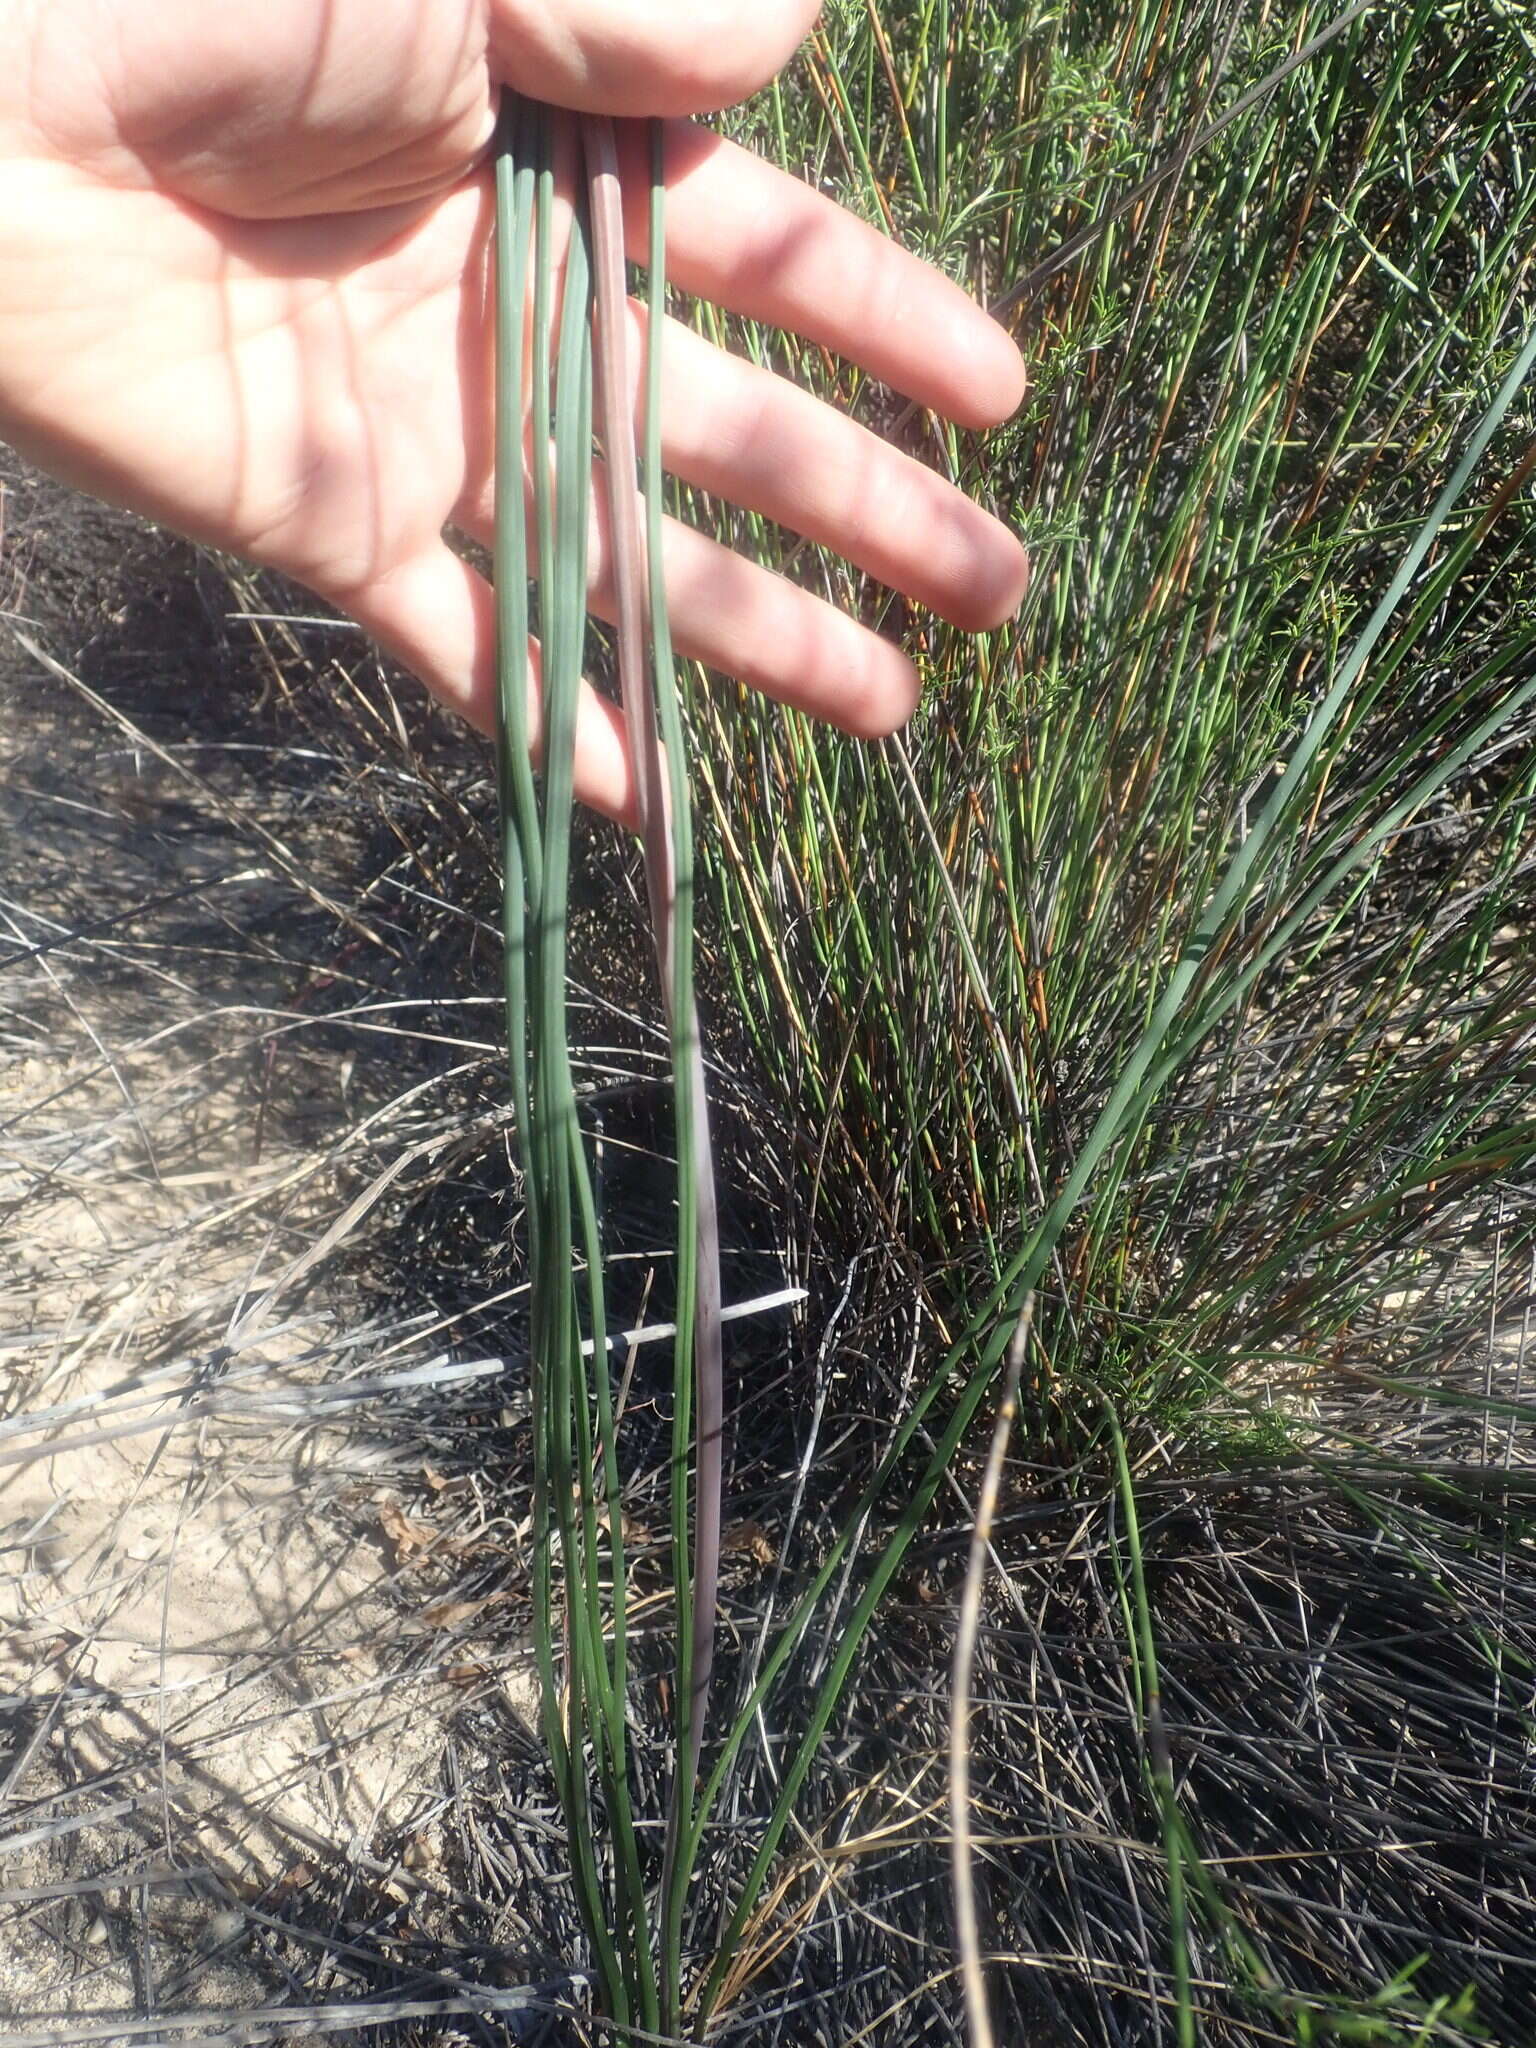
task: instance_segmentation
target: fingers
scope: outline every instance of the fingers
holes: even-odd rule
[[[670,471],[692,485],[753,511],[845,557],[867,572],[969,632],[993,628],[1015,612],[1028,582],[1027,560],[1015,535],[941,477],[788,382],[713,347],[681,324],[668,321],[663,338],[663,457]],[[478,536],[490,530],[492,483],[487,477],[461,516]],[[631,305],[630,360],[641,361],[643,313]],[[755,611],[761,600],[748,590],[745,597]]]
[[[485,733],[495,731],[497,675],[494,599],[487,581],[443,544],[438,544],[363,591],[321,593],[340,605],[440,698]],[[624,824],[633,825],[635,792],[620,710],[583,683],[576,735],[576,794],[578,799]],[[537,752],[541,731],[539,650],[530,641],[528,674],[529,712]]]
[[[747,9],[734,0],[491,0],[491,56],[494,75],[522,93],[578,109],[624,115],[682,115],[716,110],[750,95],[782,69],[816,18],[819,0],[758,0]]]
[[[989,630],[1014,613],[1027,587],[1027,561],[1017,537],[944,479],[790,383],[713,347],[679,323],[668,321],[662,340],[664,462],[672,473],[707,492],[752,510],[834,551],[967,631]],[[781,649],[760,650],[756,632],[788,633],[812,694],[844,725],[851,719],[827,666],[848,677],[857,654],[839,618],[837,646],[822,659],[813,643],[839,615],[800,592],[791,599],[781,581],[678,529],[668,545],[675,628],[697,657],[744,676],[727,653],[756,659],[772,695],[801,702],[782,670]],[[485,475],[455,516],[480,539],[491,530],[493,481]],[[642,359],[644,314],[631,304],[630,361]],[[863,652],[866,663],[885,663],[890,651],[881,641],[879,655]],[[847,687],[862,695],[872,686],[867,678]],[[753,626],[732,619],[737,604]]]
[[[691,293],[756,320],[789,329],[865,367],[873,376],[969,428],[992,426],[1015,412],[1026,388],[1023,361],[1012,339],[959,287],[810,187],[702,128],[676,121],[666,131],[668,281]],[[620,131],[630,257],[643,262],[646,253],[650,181],[647,130],[638,124]]]
[[[664,524],[664,565],[672,637],[679,652],[860,738],[877,738],[894,731],[910,717],[919,696],[916,668],[898,647],[871,632],[832,605],[670,518]],[[614,610],[605,472],[599,464],[589,547],[591,603],[597,615],[612,620]],[[474,539],[490,544],[491,508],[484,499],[461,509],[461,522]]]
[[[916,709],[921,687],[914,665],[898,646],[876,635],[832,605],[677,521],[667,520],[664,529],[664,563],[669,615],[677,650],[781,702],[863,739],[880,738],[898,729]],[[593,607],[602,617],[612,618],[611,556],[603,475],[593,552]]]
[[[902,652],[819,599],[745,561],[691,530],[669,520],[665,541],[666,579],[678,650],[783,701],[866,739],[884,735],[906,721],[918,701],[917,673]],[[436,546],[364,590],[322,592],[341,606],[448,705],[486,733],[495,730],[497,689],[494,600],[486,580],[444,545]],[[576,737],[576,794],[580,800],[627,825],[634,824],[635,787],[620,708],[583,685]],[[613,611],[607,519],[600,513],[594,520],[594,608],[605,617]],[[536,749],[541,728],[538,649],[529,644],[529,704]]]
[[[668,322],[662,342],[664,456],[669,470],[693,485],[754,511],[836,552],[966,631],[987,630],[1012,615],[1024,595],[1028,572],[1024,551],[1013,533],[941,477],[781,378],[711,346],[681,323]],[[632,359],[641,359],[643,314],[633,308]]]
[[[861,737],[879,737],[904,723],[917,703],[918,676],[904,654],[821,600],[765,572],[691,530],[669,521],[665,538],[667,588],[678,650]],[[494,601],[487,581],[445,545],[438,545],[363,590],[324,590],[444,702],[487,734],[495,729],[497,684]],[[635,790],[621,710],[584,684],[578,712],[575,791],[580,800],[627,826],[635,823]],[[595,518],[593,608],[611,617],[610,553],[606,516]],[[529,707],[536,748],[541,730],[539,649],[529,643]]]

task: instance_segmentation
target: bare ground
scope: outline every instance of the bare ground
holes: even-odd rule
[[[524,1576],[517,1528],[476,1479],[432,1464],[434,1418],[467,1393],[483,1404],[500,1368],[452,1369],[430,1310],[360,1288],[344,1270],[350,1235],[448,1143],[455,1073],[485,1057],[473,1004],[459,1014],[456,1046],[415,1047],[380,966],[401,944],[349,908],[386,860],[375,811],[348,786],[358,761],[273,728],[291,715],[268,625],[229,618],[251,599],[205,560],[12,470],[0,632],[0,1392],[0,1877],[5,1915],[0,2014],[12,2029],[118,2012],[297,2003],[373,1985],[448,1886],[442,1874],[443,1749],[456,1714],[530,1717],[531,1690],[514,1620]],[[469,741],[451,772],[482,773]]]

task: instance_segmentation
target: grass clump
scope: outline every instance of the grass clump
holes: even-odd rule
[[[710,684],[694,697],[717,945],[732,1017],[800,1162],[788,1230],[798,1270],[830,1303],[857,1258],[868,1351],[924,1328],[943,1368],[854,1367],[868,1401],[903,1390],[902,1425],[849,1427],[846,1491],[826,1485],[820,1569],[836,1622],[806,1620],[817,1729],[872,1727],[851,1699],[894,1656],[904,1577],[968,1482],[971,1426],[1031,1289],[1037,1331],[1019,1431],[1012,1626],[1031,1632],[1030,1711],[1000,1682],[993,1797],[1057,1840],[1044,1890],[1033,1851],[992,1855],[993,1946],[1018,1958],[1016,2012],[1094,2039],[1157,2038],[1166,2012],[1202,2026],[1507,2039],[1528,1989],[1511,1918],[1483,1950],[1446,1930],[1450,1841],[1378,1856],[1343,1917],[1319,1922],[1321,1880],[1271,1836],[1286,1878],[1236,1909],[1219,1850],[1248,1854],[1240,1809],[1203,1793],[1209,1698],[1186,1688],[1171,1735],[1177,1827],[1121,1751],[1071,1811],[1102,1813],[1103,1857],[1058,1846],[1072,1818],[1042,1791],[1026,1798],[1004,1733],[1045,1713],[1041,1664],[1146,1647],[1118,1595],[1081,1609],[1039,1529],[1069,1512],[1109,1570],[1124,1509],[1104,1401],[1136,1467],[1187,1493],[1215,1570],[1245,1585],[1226,1548],[1257,1496],[1290,1526],[1298,1602],[1311,1546],[1364,1540],[1422,1628],[1441,1641],[1465,1572],[1498,1571],[1507,1594],[1496,1629],[1480,1594],[1464,1641],[1497,1726],[1509,1668],[1530,1656],[1518,1479],[1482,1463],[1495,1442],[1517,1470],[1530,1424],[1518,1381],[1530,1276],[1532,747],[1530,83],[1521,22],[1479,7],[951,9],[836,8],[754,133],[1009,306],[1036,370],[1026,414],[982,448],[904,418],[896,429],[1019,521],[1037,556],[1024,616],[973,651],[944,627],[918,626],[931,687],[907,738],[867,751]],[[1338,1795],[1264,1749],[1275,1812]],[[1114,1857],[1128,1936],[1077,1892],[1088,1863]],[[746,521],[738,535],[858,603],[880,603]],[[1069,1768],[1080,1779],[1112,1713],[1070,1685],[1091,1716]],[[1073,1993],[1071,1955],[1136,1952]],[[1499,1835],[1522,1897],[1530,1878],[1521,1819]],[[784,1784],[785,1765],[744,1733],[742,1769]],[[1176,1609],[1148,1546],[1148,1628]],[[759,344],[828,389],[826,369],[778,342]],[[888,1491],[863,1494],[857,1463],[885,1455]],[[1173,1840],[1194,1883],[1180,1941]],[[881,398],[840,377],[829,387],[881,419]],[[1364,1679],[1339,1652],[1344,1695]],[[907,1684],[939,1685],[920,1656]]]
[[[1156,1876],[1134,1911],[1153,2027],[1263,2023],[1287,2037],[1450,2038],[1475,2024],[1476,1999],[1400,1940],[1411,1915],[1366,1907],[1349,1956],[1289,1931],[1313,1909],[1303,1886],[1264,1924],[1239,1906],[1181,1776],[1159,1675],[1156,1545],[1137,1504],[1148,1459],[1190,1488],[1292,1485],[1374,1523],[1394,1561],[1443,1590],[1447,1520],[1414,1547],[1390,1490],[1425,1468],[1384,1443],[1373,1405],[1525,1415],[1454,1385],[1456,1368],[1510,1305],[1490,1267],[1528,1259],[1530,977],[1519,960],[1533,793],[1528,382],[1536,357],[1519,31],[1501,15],[1392,4],[1275,20],[1244,6],[924,9],[889,21],[875,4],[832,11],[759,131],[791,168],[838,177],[871,216],[994,290],[1038,357],[1030,408],[984,450],[889,410],[886,426],[1016,516],[1037,547],[1037,580],[1021,621],[975,648],[941,627],[917,628],[932,685],[911,735],[867,751],[710,684],[691,699],[710,883],[711,997],[790,1147],[792,1261],[813,1289],[846,1265],[874,1327],[906,1298],[919,1330],[884,1426],[842,1422],[875,1477],[800,1467],[767,1612],[729,1664],[734,1699],[665,1861],[660,2005],[642,2003],[608,1937],[645,1948],[618,1665],[605,1664],[594,1506],[566,1511],[570,1457],[549,1453],[562,1557],[586,1556],[585,1594],[567,1588],[566,1670],[615,1837],[614,1912],[593,1888],[586,1915],[610,2009],[706,2027],[788,1943],[783,1846],[827,1814],[826,1744],[865,1709],[861,1687],[942,1499],[964,1496],[973,1429],[1028,1301],[1035,1377],[1019,1391],[1038,1495],[1079,1502],[1107,1578],[1096,1616],[1129,1655],[1128,1732],[1141,1761],[1111,1796],[1149,1802]],[[1483,1544],[1490,1505],[1474,1459],[1450,1457],[1434,1506],[1470,1517],[1460,1544]],[[578,1466],[620,1471],[601,1373],[576,1399]],[[583,564],[553,526],[540,553],[570,578],[554,630],[573,689]],[[865,605],[841,573],[744,519],[732,539]],[[882,401],[782,342],[742,341],[878,419]],[[533,1231],[534,1279],[567,1289],[569,1209]],[[550,1730],[572,1828],[591,1825],[574,1753]],[[687,1697],[702,1621],[679,1605],[676,1691]],[[682,1721],[673,1781],[690,1776],[703,1724]],[[802,1953],[835,1885],[791,1913]],[[556,447],[590,445],[587,421],[555,415]],[[553,952],[535,970],[548,1003],[564,965]],[[1506,1622],[1488,1668],[1524,1653]],[[623,1645],[622,1566],[613,1562],[615,1644]],[[588,1197],[587,1273],[602,1265]],[[734,1483],[767,1486],[749,1453]],[[838,1402],[817,1386],[812,1430]]]
[[[737,128],[1007,307],[1035,373],[1024,414],[982,446],[938,428],[791,339],[699,320],[893,434],[1013,516],[1035,553],[1020,621],[972,644],[742,514],[692,507],[731,540],[910,638],[930,687],[904,739],[865,749],[695,674],[680,705],[700,827],[698,966],[729,1290],[808,1289],[805,1314],[727,1344],[719,1658],[709,1722],[690,1715],[690,1345],[613,1347],[609,1329],[688,1317],[689,1173],[688,1003],[647,965],[651,895],[629,848],[570,812],[562,730],[586,635],[579,556],[599,383],[583,318],[503,367],[501,475],[520,475],[523,377],[561,449],[532,510],[551,574],[531,597],[509,500],[498,583],[506,649],[540,632],[557,712],[536,784],[511,690],[499,773],[267,589],[235,592],[263,681],[188,798],[221,860],[79,897],[80,859],[34,881],[72,1001],[117,1063],[92,1050],[89,1122],[64,1132],[49,1077],[17,1120],[15,1216],[36,1221],[139,1116],[165,1212],[182,1200],[228,1268],[174,1310],[105,1304],[79,1355],[189,1358],[198,1427],[252,1428],[221,1379],[256,1297],[298,1319],[335,1297],[347,1326],[279,1325],[305,1518],[390,1548],[401,1676],[451,1673],[441,1780],[411,1821],[363,1824],[294,1891],[257,1897],[271,2008],[329,2001],[435,2040],[445,2028],[915,2043],[957,2037],[948,1773],[952,1655],[978,1498],[991,1517],[964,1729],[975,1924],[999,2041],[1523,2043],[1535,1994],[1530,1689],[1536,1654],[1528,1347],[1536,1284],[1532,1198],[1533,504],[1531,30],[1503,0],[1356,6],[838,0],[795,67]],[[39,1735],[25,1826],[160,1780],[222,1735],[189,1703],[127,1757],[72,1777]],[[168,1109],[252,1108],[261,1156],[206,1196]],[[549,175],[532,139],[503,172],[505,281],[534,275]],[[172,716],[147,682],[92,682],[173,757]],[[987,1427],[1027,1300],[1008,1457],[985,1466]],[[502,1679],[538,1639],[543,1732],[516,1724]],[[324,1348],[366,1387],[333,1466]],[[143,1082],[171,1000],[196,1064],[152,1092]],[[158,1974],[159,2014],[200,2003],[201,1962]],[[82,834],[118,800],[93,784],[57,815]],[[128,1894],[123,1953],[158,1955],[156,1925]],[[349,1075],[306,1123],[291,1075]],[[85,1001],[84,961],[107,944],[112,1001]],[[157,1804],[111,1869],[163,1847]],[[405,1519],[385,1522],[356,1475],[379,1471]],[[53,802],[36,743],[18,803]],[[56,953],[12,962],[34,998]],[[236,778],[258,744],[267,808]],[[159,1282],[193,1231],[150,1247]],[[496,1044],[505,966],[513,1076]],[[87,1706],[49,1705],[72,1742]]]

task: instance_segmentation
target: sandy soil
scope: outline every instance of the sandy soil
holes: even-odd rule
[[[242,796],[226,782],[199,790],[86,711],[18,645],[0,662],[0,1375],[0,2032],[93,2015],[312,2000],[347,1929],[451,1890],[439,1864],[440,1754],[469,1673],[521,1715],[532,1705],[525,1663],[476,1648],[486,1570],[513,1580],[522,1568],[506,1532],[480,1542],[481,1509],[445,1481],[424,1516],[420,1437],[337,1418],[313,1410],[337,1378],[373,1374],[380,1345],[351,1294],[309,1284],[301,1301],[268,1291],[346,1219],[345,1198],[323,1168],[352,1121],[352,1056],[321,1044],[280,1060],[253,1089],[251,1059],[220,1052],[259,1004],[292,1003],[296,970],[279,945],[249,935],[282,926],[295,890],[241,840]],[[135,907],[191,889],[203,924],[183,947],[173,923],[145,950]],[[30,639],[28,563],[11,554],[4,599]],[[320,1931],[318,1971],[293,1975],[307,1912]],[[454,1583],[477,1563],[477,1597],[455,1602]],[[121,610],[106,629],[132,648],[133,613]],[[182,603],[186,560],[160,573]],[[207,937],[224,919],[228,959]],[[395,1346],[394,1370],[420,1361]]]

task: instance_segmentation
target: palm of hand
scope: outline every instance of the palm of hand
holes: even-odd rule
[[[274,0],[209,9],[135,7],[132,0],[48,0],[39,18],[27,103],[10,109],[13,229],[0,252],[0,379],[11,437],[84,486],[298,578],[370,628],[443,696],[482,724],[489,714],[494,639],[489,591],[443,540],[447,528],[486,538],[490,515],[491,339],[488,317],[489,182],[469,175],[493,121],[492,45],[501,77],[559,27],[510,23],[475,0]],[[1017,547],[946,486],[799,394],[674,330],[664,441],[679,471],[835,545],[969,625],[1003,615],[1022,587]],[[1010,348],[992,343],[992,391],[950,391],[921,334],[936,307],[954,326],[973,319],[957,293],[808,193],[698,131],[679,129],[668,151],[679,274],[684,284],[848,347],[922,396],[985,419],[1017,398]],[[886,730],[911,709],[912,673],[898,652],[815,600],[679,527],[668,534],[668,583],[683,648],[857,730]],[[587,799],[620,813],[629,799],[622,731],[600,703],[587,701],[579,741],[578,784]],[[930,317],[860,348],[857,318],[815,300],[852,263],[888,307],[905,286]],[[114,71],[81,64],[80,30],[126,12]],[[802,235],[785,239],[784,191]],[[653,104],[689,87],[651,83]],[[588,77],[569,92],[602,99]]]

